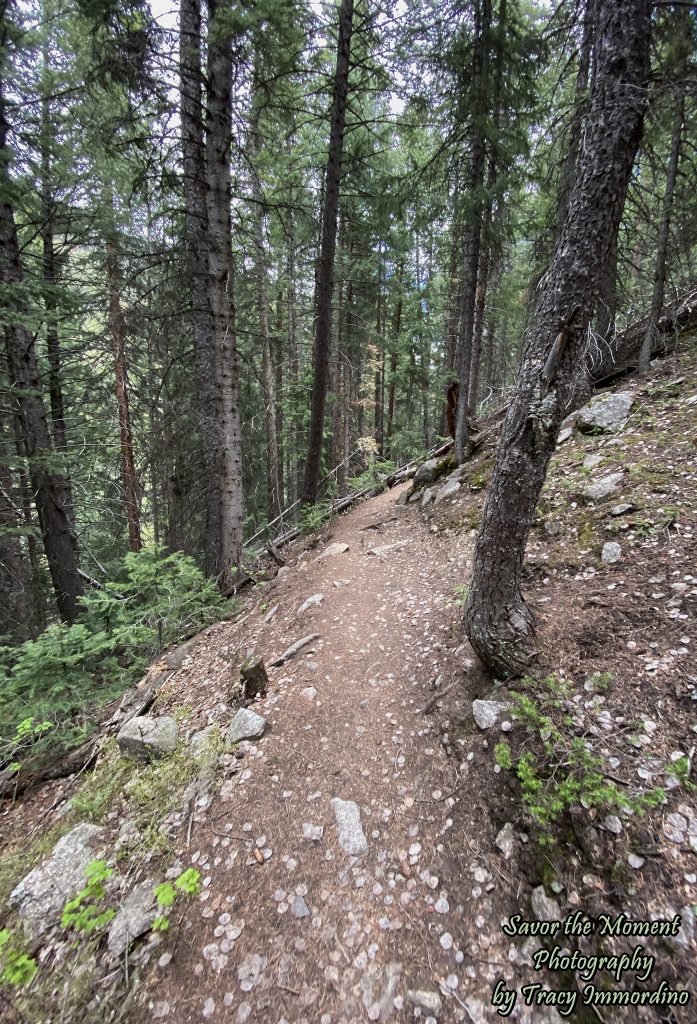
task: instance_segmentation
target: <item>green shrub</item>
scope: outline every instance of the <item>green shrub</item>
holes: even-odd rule
[[[67,749],[82,742],[94,727],[94,711],[116,697],[137,680],[161,648],[192,635],[229,612],[230,605],[218,593],[213,581],[205,578],[192,559],[180,553],[168,555],[156,545],[125,556],[115,579],[99,590],[92,590],[81,599],[82,611],[74,625],[57,624],[49,626],[40,636],[14,649],[0,647],[0,766],[14,760],[15,734],[21,723],[32,718],[55,726],[48,736],[34,735],[30,747],[34,755]]]

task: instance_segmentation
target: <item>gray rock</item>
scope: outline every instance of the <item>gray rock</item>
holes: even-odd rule
[[[421,505],[422,509],[428,506],[429,503],[435,499],[436,492],[434,488],[425,487],[422,493],[421,500]]]
[[[594,502],[601,501],[608,497],[617,493],[624,477],[620,471],[606,476],[602,478],[595,483],[588,485],[584,490],[583,494],[587,501]]]
[[[572,435],[574,430],[573,426],[569,426],[565,427],[562,426],[559,432],[557,439],[557,445],[561,444],[568,440]]]
[[[324,599],[324,595],[321,593],[317,593],[308,598],[301,604],[296,613],[296,618],[302,615],[311,608],[321,605]]]
[[[315,558],[315,562],[320,562],[343,553],[350,549],[348,543],[336,542],[331,544],[326,548]]]
[[[590,403],[579,410],[576,425],[581,432],[617,432],[624,426],[634,403],[634,397],[630,394],[623,391],[593,398]]]
[[[341,847],[347,855],[359,857],[368,853],[368,844],[362,828],[359,807],[354,801],[345,801],[339,798],[333,798],[331,804],[333,808],[338,829],[338,840]]]
[[[290,906],[290,911],[293,916],[300,919],[310,916],[310,911],[305,901],[302,896],[297,895]]]
[[[561,911],[558,902],[548,897],[543,886],[539,886],[533,890],[531,901],[533,913],[538,921],[550,921],[561,920]]]
[[[267,723],[265,718],[246,708],[242,708],[237,711],[225,733],[226,740],[230,743],[237,743],[245,739],[256,739],[261,737],[265,730]]]
[[[503,714],[509,710],[509,704],[505,702],[494,700],[475,700],[472,705],[472,709],[475,720],[480,729],[485,730],[492,728]]]
[[[583,468],[588,471],[591,471],[601,464],[603,460],[602,456],[598,454],[589,454],[584,460],[583,464]]]
[[[27,935],[31,939],[37,938],[58,921],[67,902],[76,896],[86,883],[85,870],[94,858],[98,840],[104,831],[101,827],[83,822],[58,841],[49,858],[25,877],[10,894],[9,905],[17,910]]]
[[[683,906],[680,910],[680,915],[682,919],[680,929],[677,936],[675,936],[674,941],[683,948],[689,948],[695,943],[695,916],[691,906]]]
[[[323,836],[323,826],[305,822],[307,823],[303,823],[303,838],[310,841],[317,842],[321,840]]]
[[[615,542],[606,542],[603,546],[601,554],[601,560],[603,564],[610,565],[616,563],[620,558],[622,554],[621,546]]]
[[[300,695],[311,702],[317,695],[317,691],[315,687],[311,686],[300,690]]]
[[[437,459],[431,459],[419,466],[414,478],[415,484],[424,483],[429,483],[437,478],[441,460]]]
[[[407,998],[413,1005],[430,1014],[435,1015],[441,1011],[442,1005],[440,994],[434,991],[420,990],[407,990]]]
[[[381,558],[393,551],[399,550],[410,544],[410,540],[406,539],[391,544],[378,546],[367,550],[366,554]]]
[[[467,463],[463,463],[450,473],[447,477],[447,481],[455,480],[462,481],[467,474],[469,470]]]
[[[506,822],[496,837],[495,844],[501,851],[506,860],[510,858],[514,851],[515,845],[515,831],[511,822]]]
[[[632,869],[637,870],[643,867],[646,859],[636,854],[630,853],[627,858],[627,862]]]
[[[460,489],[460,482],[457,480],[449,480],[446,484],[437,491],[435,502],[436,506],[438,504],[446,498],[456,494]]]
[[[146,881],[139,884],[126,898],[112,921],[109,929],[107,943],[110,953],[115,957],[121,956],[132,943],[137,938],[150,928],[158,913],[154,892],[153,882]]]
[[[623,827],[619,818],[615,815],[608,815],[604,820],[604,825],[605,829],[616,835],[621,834]]]
[[[123,725],[116,738],[122,754],[143,761],[147,761],[164,756],[175,749],[178,737],[178,727],[175,719],[169,716],[161,716],[155,717],[144,716],[133,718]]]
[[[298,640],[292,644],[276,659],[271,664],[274,668],[284,664],[306,647],[313,643],[320,638],[320,634],[311,634]]]
[[[610,515],[614,517],[620,516],[635,509],[634,505],[627,503],[620,503],[612,508],[610,511]]]

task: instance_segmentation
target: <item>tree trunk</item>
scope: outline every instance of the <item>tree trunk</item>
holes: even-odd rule
[[[216,387],[220,420],[220,438],[216,458],[220,492],[220,533],[218,571],[221,590],[228,591],[242,562],[243,512],[240,405],[233,281],[234,274],[231,231],[231,178],[230,151],[232,135],[232,100],[231,93],[233,74],[232,43],[218,17],[219,0],[209,0],[206,144],[209,296],[217,370]]]
[[[491,19],[491,0],[482,0],[481,11],[477,3],[476,18],[478,23],[474,58],[475,68],[475,82],[474,123],[472,136],[469,181],[472,207],[465,235],[463,275],[458,350],[460,370],[459,377],[459,394],[456,423],[455,454],[458,464],[462,463],[469,453],[469,440],[467,422],[473,338],[474,333],[477,282],[479,270],[482,228],[482,215],[484,207],[482,192],[485,168],[485,139],[483,123],[483,115],[486,109],[488,94],[488,64],[489,34]]]
[[[107,231],[106,254],[107,283],[109,295],[110,329],[115,370],[115,391],[117,400],[122,471],[130,551],[137,552],[141,550],[140,520],[128,391],[128,379],[125,346],[125,336],[121,303],[122,278],[119,264],[117,239],[113,219],[113,207],[110,194],[105,201],[106,208],[112,212],[111,223]]]
[[[190,283],[191,315],[198,394],[198,418],[206,484],[206,528],[205,567],[208,575],[217,576],[221,570],[220,550],[221,538],[221,503],[219,453],[223,446],[220,419],[219,371],[212,327],[208,287],[207,246],[208,218],[207,212],[203,109],[202,105],[201,24],[200,0],[180,0],[180,107],[183,175],[185,248],[187,276]]]
[[[648,369],[651,357],[651,353],[657,338],[657,327],[663,309],[666,277],[666,261],[668,248],[673,200],[676,185],[685,110],[684,93],[680,85],[676,102],[672,130],[670,154],[658,233],[651,306],[639,358],[639,369],[642,373]]]
[[[257,163],[252,172],[252,193],[254,204],[254,225],[255,259],[259,329],[262,352],[262,363],[265,398],[264,406],[266,441],[267,514],[270,522],[282,512],[279,479],[279,466],[276,424],[276,391],[269,322],[268,275],[264,236],[266,215],[260,177],[259,163],[262,147],[259,125],[261,97],[258,81],[259,69],[257,65],[253,90],[250,130],[253,153]]]
[[[22,294],[24,281],[13,210],[9,200],[12,190],[5,153],[7,144],[8,126],[6,117],[3,75],[5,64],[7,27],[0,28],[0,150],[3,154],[0,164],[0,283],[4,286],[5,324],[4,329],[11,389],[15,392],[34,496],[46,556],[60,614],[64,621],[73,622],[79,611],[78,601],[83,589],[79,571],[77,545],[72,522],[72,510],[69,482],[65,476],[54,471],[55,462],[41,385],[41,378],[33,338],[25,326],[26,309]]]
[[[316,288],[314,341],[313,348],[314,378],[312,394],[308,447],[302,498],[304,504],[315,504],[319,479],[329,362],[331,322],[331,302],[333,290],[334,267],[345,122],[349,80],[351,39],[353,24],[353,0],[342,0],[339,16],[338,46],[334,81],[328,159],[326,168],[320,258]]]
[[[534,657],[534,623],[522,595],[521,572],[529,529],[562,419],[590,390],[588,326],[597,302],[598,285],[619,226],[635,155],[640,139],[646,101],[651,24],[649,0],[608,0],[599,8],[596,44],[597,59],[582,149],[564,223],[524,341],[515,399],[509,408],[498,449],[497,462],[487,496],[475,552],[473,574],[465,614],[468,635],[476,652],[497,675],[506,677],[523,671]],[[548,355],[567,339],[555,368]],[[541,378],[544,367],[548,380]]]

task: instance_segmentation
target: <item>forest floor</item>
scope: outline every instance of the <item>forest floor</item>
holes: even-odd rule
[[[121,1000],[118,1014],[107,998],[101,1011],[93,974],[82,997],[66,994],[66,945],[43,959],[55,979],[12,1006],[17,1020],[219,1021],[234,1024],[347,1024],[360,1021],[488,1022],[499,1019],[491,998],[499,978],[518,993],[511,1021],[670,1021],[692,1024],[697,1020],[694,927],[690,909],[697,903],[697,812],[689,779],[695,747],[695,537],[697,498],[695,353],[688,351],[663,361],[649,377],[619,385],[636,400],[625,428],[613,435],[576,435],[557,449],[528,549],[526,593],[538,616],[541,655],[536,678],[555,672],[572,686],[557,703],[627,794],[661,785],[667,801],[641,816],[631,808],[591,807],[548,832],[553,842],[543,846],[521,800],[516,775],[495,763],[494,746],[506,739],[514,750],[535,750],[533,732],[511,714],[484,732],[472,717],[474,699],[509,700],[511,691],[486,677],[464,638],[460,610],[494,446],[482,447],[458,490],[435,505],[403,504],[407,483],[352,509],[319,535],[288,548],[286,569],[250,592],[243,617],[209,628],[159,694],[152,714],[177,716],[182,737],[230,720],[230,676],[250,649],[263,658],[269,673],[269,693],[252,707],[269,722],[263,737],[219,758],[214,774],[202,774],[164,821],[173,839],[161,857],[131,861],[128,888],[144,877],[154,884],[191,866],[201,872],[201,895],[175,903],[167,933],[150,933],[129,956],[123,989],[123,963],[102,974]],[[694,992],[688,1007],[585,1007],[579,973],[536,971],[531,958],[541,940],[503,933],[506,918],[563,918],[577,910],[590,917],[625,913],[637,920],[669,919],[682,912],[682,929],[677,939],[607,939],[603,951],[620,955],[641,944],[656,957],[647,988],[663,982]],[[74,783],[51,783],[0,817],[8,843],[21,842],[48,807],[74,795]],[[110,846],[128,846],[129,786],[97,808],[93,783],[91,817],[104,825]],[[368,851],[356,857],[344,851],[333,798],[356,803]],[[560,1017],[552,1007],[526,1006],[521,987],[541,982],[577,996],[570,1016]],[[595,505],[583,501],[583,488],[610,473],[622,473],[618,497]],[[293,642],[312,633],[317,638],[281,667],[269,667]],[[599,553],[607,540],[621,542],[621,559],[604,565]],[[559,945],[592,952],[593,942],[559,937]],[[105,752],[101,779],[116,771],[114,747]],[[614,989],[635,988],[635,974],[625,972],[619,983],[603,978]],[[299,614],[308,597],[323,598]]]

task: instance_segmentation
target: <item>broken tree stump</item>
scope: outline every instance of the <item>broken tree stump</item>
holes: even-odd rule
[[[242,683],[242,695],[244,699],[253,699],[260,696],[266,696],[268,683],[268,676],[262,658],[254,655],[247,657],[240,667],[240,675]]]

